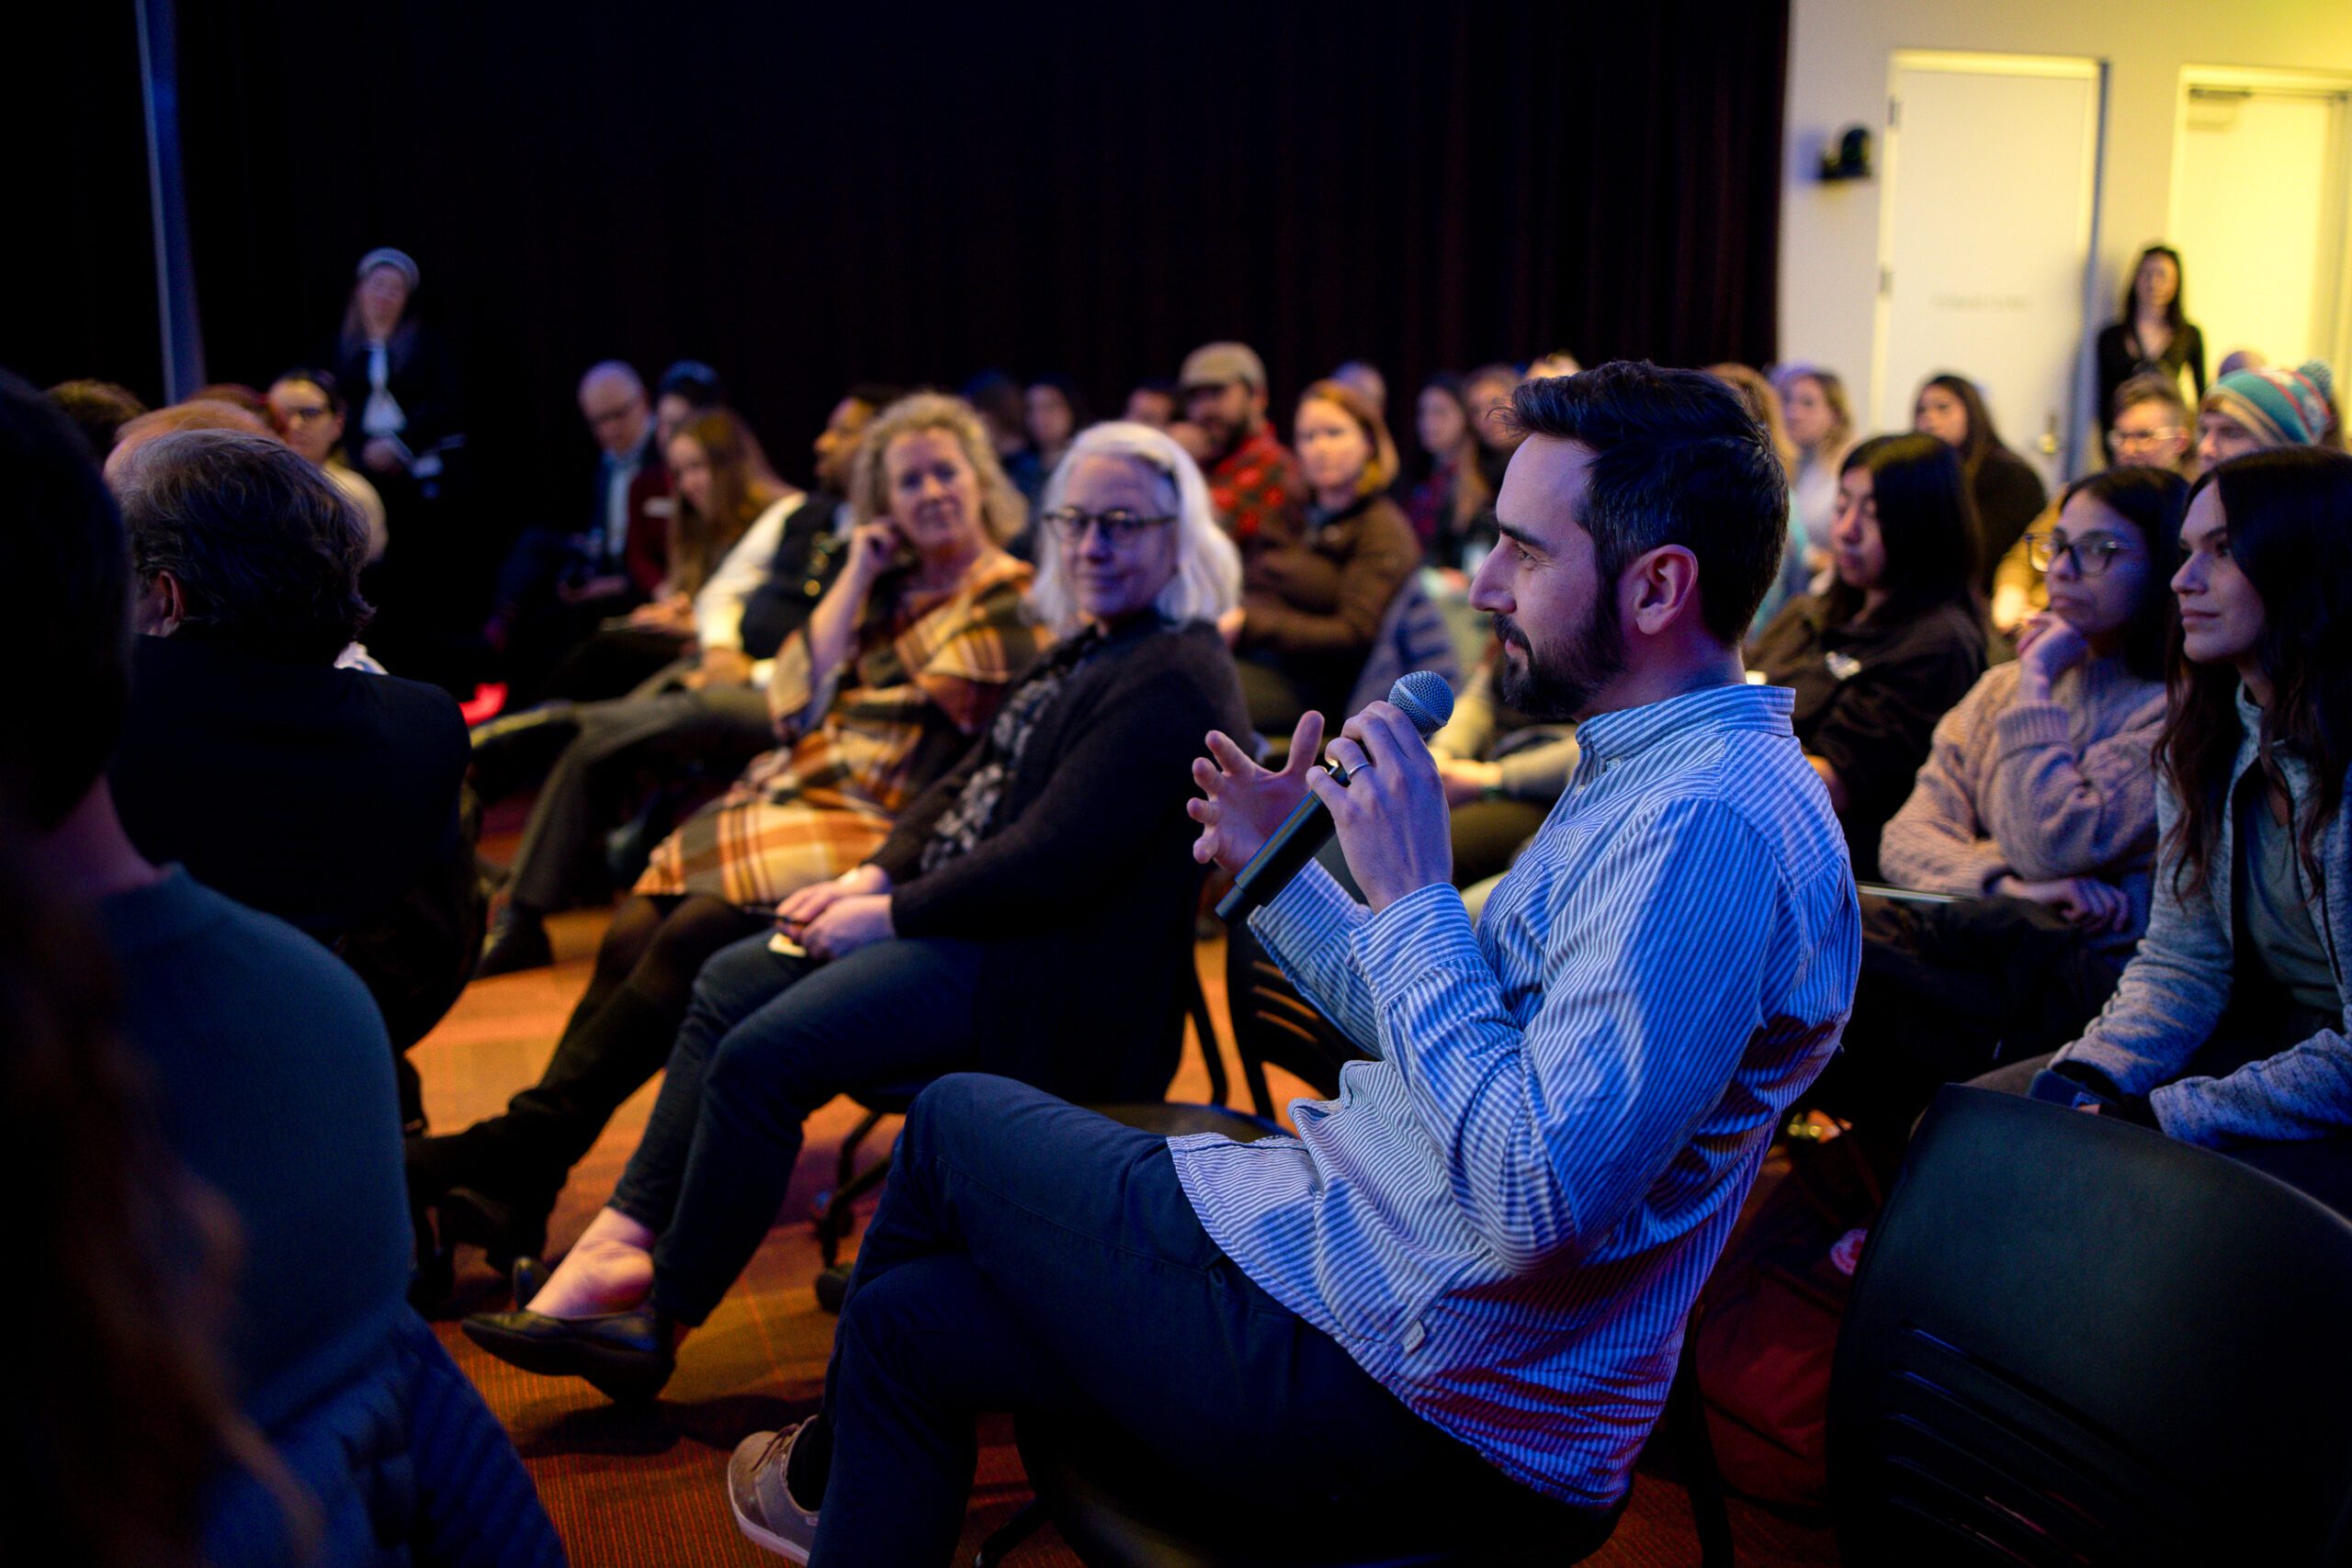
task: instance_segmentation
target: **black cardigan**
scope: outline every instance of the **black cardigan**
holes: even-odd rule
[[[976,1001],[983,1048],[1005,1071],[1074,1100],[1159,1100],[1181,1054],[1184,987],[1201,874],[1190,853],[1197,829],[1183,810],[1193,791],[1189,770],[1211,728],[1243,734],[1247,713],[1231,656],[1213,627],[1198,622],[1173,627],[1148,615],[1114,631],[1108,648],[1072,674],[1031,736],[1001,794],[989,830],[974,848],[926,874],[918,870],[931,830],[990,751],[986,739],[912,803],[872,861],[893,876],[892,922],[899,937],[959,937],[990,943]]]
[[[1825,625],[1820,599],[1804,594],[1785,606],[1751,647],[1748,666],[1795,694],[1791,724],[1804,751],[1830,763],[1848,795],[1841,818],[1857,878],[1876,879],[1878,841],[1885,824],[1908,796],[1929,750],[1934,726],[1967,693],[1986,668],[1986,633],[1973,608],[1947,604],[1894,626]]]

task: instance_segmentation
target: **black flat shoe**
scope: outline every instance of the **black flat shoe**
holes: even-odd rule
[[[463,1320],[462,1330],[481,1349],[511,1365],[539,1375],[580,1377],[617,1403],[636,1403],[653,1399],[674,1371],[674,1333],[666,1315],[651,1309],[642,1309],[576,1318],[558,1318],[527,1311],[473,1314]]]
[[[452,1248],[460,1243],[481,1247],[494,1269],[506,1272],[517,1258],[539,1257],[545,1249],[548,1205],[527,1204],[477,1189],[462,1185],[449,1188],[435,1201],[442,1246]]]
[[[510,1272],[510,1282],[514,1307],[526,1310],[550,1277],[551,1269],[542,1259],[533,1255],[515,1258]]]

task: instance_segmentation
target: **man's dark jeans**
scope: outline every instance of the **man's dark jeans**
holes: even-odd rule
[[[959,1536],[977,1457],[976,1416],[1015,1409],[1110,1420],[1209,1497],[1262,1501],[1296,1518],[1414,1517],[1526,1494],[1472,1451],[1408,1409],[1328,1338],[1253,1284],[1208,1238],[1180,1186],[1166,1142],[1007,1079],[962,1073],[933,1083],[910,1111],[884,1200],[864,1240],[842,1316],[812,1451],[795,1454],[795,1495],[808,1495],[803,1478],[821,1478],[817,1563],[946,1562]],[[1557,1509],[1556,1560],[1571,1561],[1606,1537],[1615,1511]]]

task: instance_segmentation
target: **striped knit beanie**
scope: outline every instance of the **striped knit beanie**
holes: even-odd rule
[[[2333,378],[2325,364],[2313,359],[2292,370],[2274,367],[2236,371],[2221,378],[2204,399],[2203,408],[2233,419],[2268,447],[2316,444],[2329,426],[2328,398]]]

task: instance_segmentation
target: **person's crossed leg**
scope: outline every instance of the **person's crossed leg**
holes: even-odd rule
[[[1105,1417],[1216,1496],[1265,1496],[1304,1515],[1397,1494],[1445,1496],[1512,1484],[1472,1450],[1415,1415],[1321,1334],[1248,1280],[1209,1240],[1181,1188],[1164,1137],[1132,1129],[1008,1079],[962,1073],[933,1084],[910,1110],[883,1200],[863,1242],[829,1370],[823,1411],[786,1444],[759,1433],[743,1443],[729,1472],[730,1500],[748,1535],[772,1550],[831,1562],[946,1562],[961,1532],[977,1458],[976,1418],[984,1412],[1016,1410]]]

